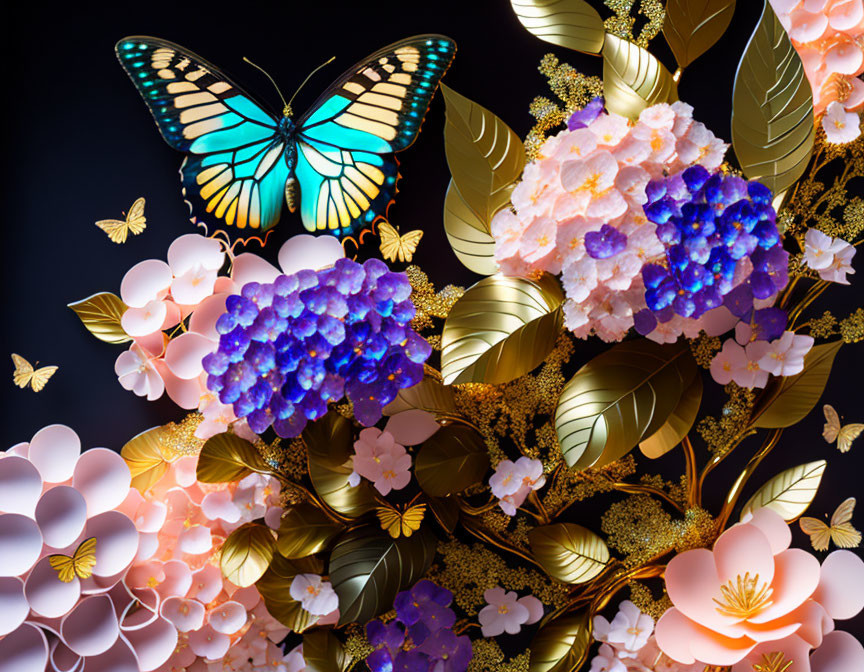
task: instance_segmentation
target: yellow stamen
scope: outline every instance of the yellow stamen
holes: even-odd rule
[[[760,585],[758,573],[751,578],[748,571],[744,576],[738,575],[735,582],[730,579],[725,586],[721,586],[722,600],[712,600],[719,606],[715,609],[723,615],[738,619],[747,619],[761,611],[772,603],[771,597],[774,590],[765,582]]]

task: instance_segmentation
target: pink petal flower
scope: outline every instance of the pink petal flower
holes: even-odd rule
[[[852,618],[864,608],[864,562],[855,554],[846,550],[837,550],[828,555],[822,565],[819,584],[812,598],[823,606],[831,618],[842,620]]]
[[[191,588],[192,582],[192,573],[188,565],[184,562],[180,560],[171,560],[162,564],[162,570],[164,574],[165,578],[155,589],[164,600],[170,597],[185,597]]]
[[[95,448],[87,451],[81,455],[73,472],[72,485],[81,493],[87,504],[88,517],[114,509],[122,503],[129,490],[131,479],[129,468],[119,454],[105,448]]]
[[[77,541],[84,530],[87,519],[87,504],[81,493],[73,487],[67,486],[58,486],[49,490],[43,495],[35,509],[35,519],[38,525],[45,544],[56,549],[64,549]],[[2,459],[0,465],[7,461]]]
[[[186,553],[194,555],[205,553],[212,548],[212,536],[209,528],[202,525],[194,525],[180,534],[178,538],[180,550]]]
[[[42,491],[42,480],[38,470],[26,457],[11,454],[7,451],[0,460],[0,511],[7,513],[18,513],[32,518]]]
[[[789,14],[789,18],[791,25],[788,31],[790,37],[794,40],[801,43],[813,42],[821,37],[828,27],[828,20],[826,16],[820,13],[811,13],[801,8],[793,11]]]
[[[810,662],[813,672],[845,672],[864,669],[864,646],[854,637],[847,632],[836,631],[826,635],[822,645],[810,656]]]
[[[125,275],[121,284],[121,297],[125,304],[132,308],[143,308],[149,303],[163,297],[170,286],[173,275],[169,265],[159,260],[152,259],[141,262],[132,267]]]
[[[150,402],[161,397],[164,391],[164,383],[156,368],[152,364],[151,359],[138,344],[133,343],[129,350],[121,353],[115,363],[115,372],[121,385],[124,389],[132,391],[138,396],[146,396]]]
[[[207,493],[204,497],[201,504],[202,511],[207,518],[211,520],[215,520],[220,519],[228,523],[235,523],[240,520],[241,512],[232,500],[231,494],[227,491],[223,490],[214,492]]]
[[[200,267],[189,270],[182,275],[175,277],[171,285],[171,297],[179,304],[189,306],[196,306],[205,299],[213,294],[217,275],[216,271]]]
[[[48,663],[48,643],[42,630],[36,626],[25,623],[13,632],[0,640],[0,659],[9,666],[10,672],[15,672],[29,670],[46,670]]]
[[[193,573],[192,578],[192,583],[188,593],[188,597],[197,599],[203,603],[207,604],[214,600],[222,589],[222,577],[221,570],[215,565],[208,564]]]
[[[159,667],[168,660],[177,645],[178,637],[176,628],[165,619],[159,618],[146,627],[133,631],[125,632],[124,636],[135,653],[141,672],[146,672],[154,670]]]
[[[201,302],[195,309],[190,318],[189,331],[197,333],[213,341],[218,341],[219,335],[215,328],[215,324],[219,317],[226,311],[225,306],[225,302],[229,294],[225,293],[218,293],[208,297]]]
[[[126,333],[132,337],[146,337],[162,329],[169,316],[167,302],[155,299],[139,307],[131,307],[126,310],[121,318],[121,325]]]
[[[826,67],[833,72],[849,75],[854,75],[859,72],[864,61],[864,52],[861,47],[853,40],[843,40],[836,43],[826,52],[824,57]]]
[[[332,265],[339,259],[344,257],[344,249],[336,237],[328,235],[313,236],[307,234],[293,235],[281,247],[278,254],[278,261],[283,273],[290,275],[304,269],[319,270]]]
[[[179,378],[185,380],[190,380],[200,376],[203,370],[202,359],[216,349],[217,343],[202,335],[189,331],[173,338],[168,344],[165,355],[165,363],[169,370]]]
[[[174,276],[179,277],[196,268],[201,268],[214,271],[218,271],[223,265],[225,256],[221,244],[217,239],[205,237],[198,234],[185,234],[175,239],[169,247],[167,254],[168,264]]]
[[[62,641],[75,653],[84,657],[94,656],[105,652],[116,642],[119,635],[119,626],[112,602],[106,595],[96,595],[84,599],[69,613],[62,620],[60,630]]]
[[[0,639],[14,631],[22,624],[29,614],[30,608],[24,593],[24,583],[19,577],[1,577],[0,582]]]
[[[237,632],[245,625],[247,618],[247,609],[241,604],[235,601],[229,601],[223,603],[209,612],[209,624],[216,631],[227,635],[231,635]]]
[[[232,268],[231,277],[238,286],[241,287],[250,282],[271,283],[280,275],[280,271],[259,256],[251,253],[244,253],[239,255],[234,259]]]
[[[27,577],[24,589],[26,598],[33,612],[38,615],[48,618],[58,618],[64,615],[73,608],[80,598],[80,581],[75,577],[69,582],[63,582],[59,580],[57,572],[50,564],[47,556],[38,561]],[[0,517],[1,523],[16,514],[10,514]],[[4,569],[9,566],[4,563]]]
[[[826,135],[827,141],[838,144],[843,144],[854,141],[860,134],[860,119],[858,114],[846,111],[841,103],[835,101],[829,104],[826,113],[823,115],[821,123]]]

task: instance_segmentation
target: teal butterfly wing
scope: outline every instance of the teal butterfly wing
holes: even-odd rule
[[[384,216],[395,195],[398,177],[398,163],[394,154],[407,148],[414,142],[439,81],[453,60],[456,47],[453,41],[441,35],[420,35],[397,42],[378,51],[349,69],[326,91],[297,123],[295,176],[300,189],[300,213],[305,228],[310,231],[347,235],[372,224],[377,217]]]
[[[189,204],[194,220],[226,225],[263,232],[276,225],[281,217],[284,190],[291,173],[295,148],[287,118],[278,119],[215,67],[197,55],[173,43],[150,37],[126,37],[117,43],[116,51],[121,64],[146,102],[164,139],[174,148],[187,154],[181,169],[184,196]]]

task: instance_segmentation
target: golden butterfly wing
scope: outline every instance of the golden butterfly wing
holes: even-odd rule
[[[122,221],[114,219],[95,221],[95,225],[104,231],[112,242],[120,244],[125,242],[130,228],[126,221]]]
[[[15,370],[13,373],[13,383],[22,389],[27,387],[33,377],[34,371],[33,366],[24,358],[12,352],[11,357],[15,366]]]
[[[803,532],[807,534],[810,538],[811,544],[816,551],[823,551],[828,549],[831,538],[831,528],[825,523],[818,519],[810,517],[802,517],[799,521],[799,525]]]
[[[91,537],[82,542],[76,550],[71,560],[75,574],[82,579],[86,579],[91,576],[96,563],[96,559],[95,550],[97,541],[95,537]]]
[[[386,221],[381,221],[378,226],[380,241],[379,249],[385,260],[391,261],[395,261],[399,250],[401,239],[396,229]]]
[[[823,429],[823,437],[827,443],[833,443],[841,431],[841,425],[839,416],[835,409],[830,404],[825,404],[823,407],[823,411],[825,416],[826,422]]]
[[[401,529],[402,533],[405,537],[409,537],[420,528],[422,522],[425,516],[426,508],[426,504],[418,504],[407,509],[401,516]]]
[[[417,247],[423,235],[423,230],[414,230],[405,234],[400,237],[398,254],[400,262],[411,262]]]
[[[140,234],[146,227],[146,218],[144,215],[145,199],[141,196],[132,205],[126,218],[126,223],[130,231],[135,235]]]
[[[31,381],[30,381],[32,389],[36,392],[40,391],[44,388],[48,381],[54,374],[58,370],[59,366],[49,366],[45,367],[42,367],[36,370],[32,374]]]
[[[50,566],[57,571],[59,580],[65,583],[71,582],[75,577],[76,572],[75,571],[73,558],[60,554],[55,554],[48,557]]]
[[[376,507],[376,514],[380,522],[382,529],[388,532],[392,538],[396,539],[400,536],[402,519],[398,511],[389,507]]]
[[[853,442],[864,430],[864,424],[858,423],[853,423],[843,426],[840,430],[837,439],[837,447],[841,452],[845,453],[849,451]]]
[[[851,522],[857,500],[853,497],[850,497],[840,504],[832,515],[829,526],[834,527],[842,524]]]
[[[849,523],[843,523],[835,527],[832,526],[830,535],[835,544],[839,548],[854,548],[859,546],[862,540],[862,534]]]

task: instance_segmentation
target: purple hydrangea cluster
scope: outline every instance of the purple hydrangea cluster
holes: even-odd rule
[[[405,274],[392,272],[381,260],[371,259],[362,264],[340,258],[332,268],[318,271],[302,270],[292,275],[281,275],[270,285],[251,282],[226,300],[226,311],[215,324],[220,337],[218,350],[203,359],[208,388],[219,395],[220,402],[232,405],[237,418],[246,418],[251,429],[260,434],[272,425],[280,437],[297,437],[308,422],[326,414],[328,402],[347,396],[353,404],[356,419],[368,427],[381,418],[382,408],[393,400],[399,390],[415,385],[423,376],[423,364],[432,352],[429,344],[409,327],[416,310],[410,299],[411,287]]]
[[[675,316],[697,319],[707,311],[725,304],[739,317],[746,317],[753,308],[753,299],[765,299],[774,295],[788,283],[788,254],[783,250],[770,190],[759,182],[745,180],[736,176],[709,173],[703,166],[695,165],[677,175],[649,183],[646,190],[648,198],[644,211],[649,220],[655,224],[657,236],[665,246],[665,264],[646,264],[642,269],[647,307],[635,315],[636,330],[643,334],[650,333],[661,322],[667,322]]]
[[[453,593],[424,578],[411,588],[398,594],[394,603],[397,616],[394,622],[385,624],[378,620],[372,621],[367,625],[367,639],[377,649],[365,659],[371,672],[465,672],[472,657],[472,649],[469,637],[456,635],[452,629],[456,619],[455,613],[449,607],[453,598]]]

